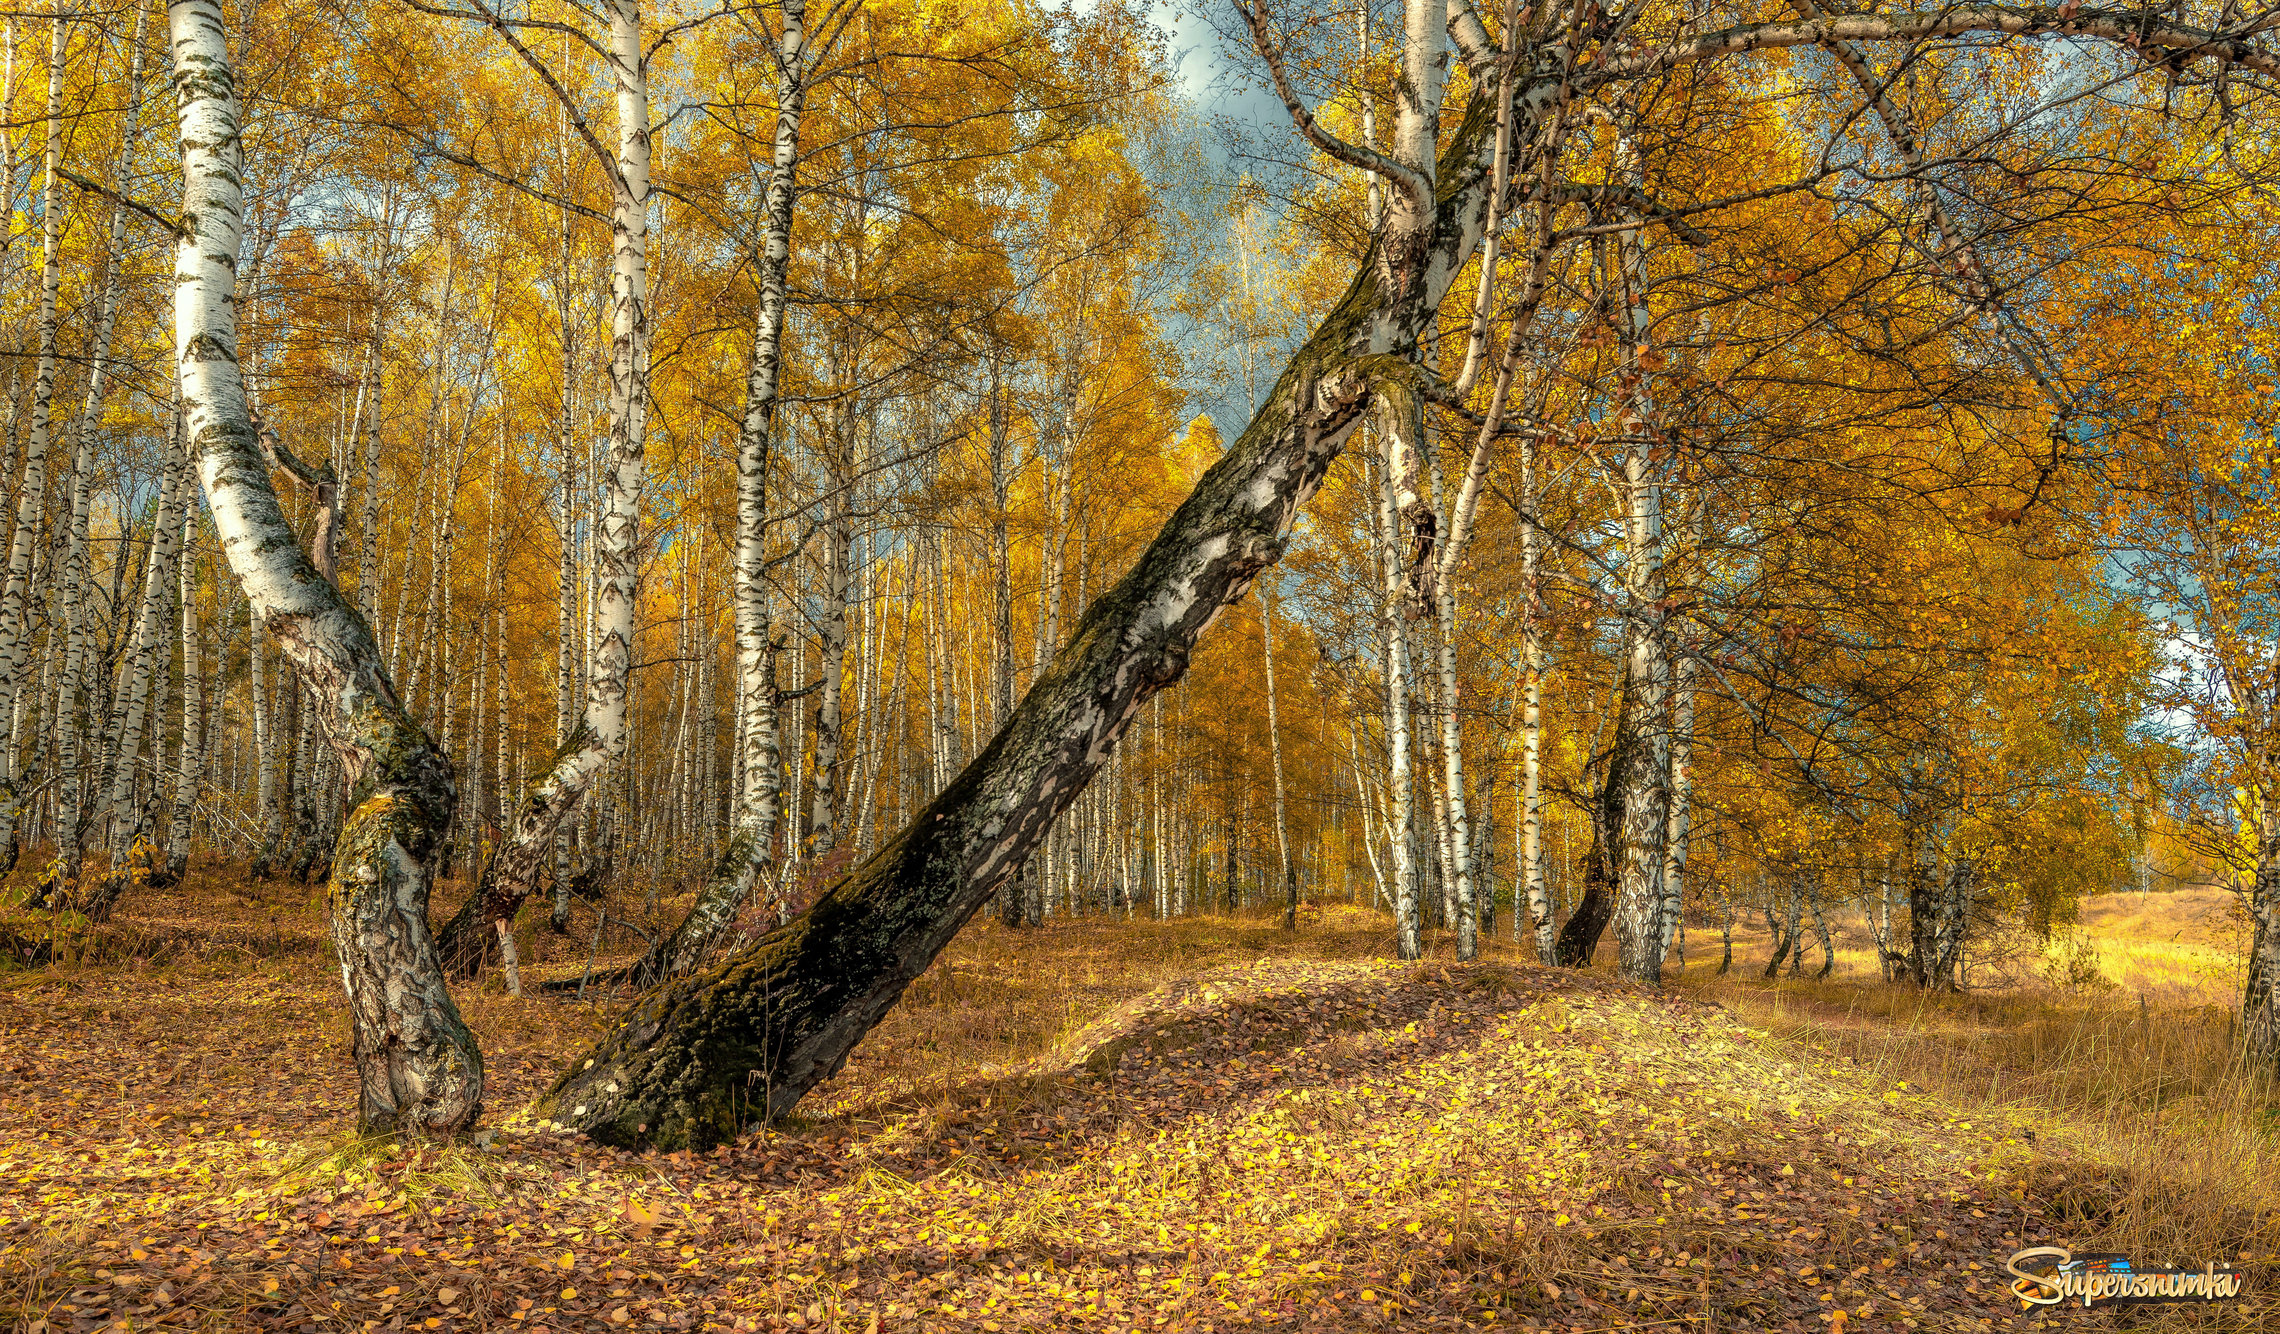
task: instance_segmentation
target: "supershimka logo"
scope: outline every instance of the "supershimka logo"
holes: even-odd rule
[[[2123,1255],[2108,1253],[2074,1255],[2064,1247],[2040,1246],[2021,1249],[2010,1257],[2005,1268],[2015,1277],[2009,1291],[2025,1304],[2047,1306],[2078,1299],[2085,1308],[2100,1302],[2129,1304],[2224,1300],[2238,1297],[2245,1285],[2245,1276],[2233,1267],[2208,1264],[2198,1271],[2135,1265]]]

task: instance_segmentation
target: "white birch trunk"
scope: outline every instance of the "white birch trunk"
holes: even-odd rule
[[[1421,957],[1417,869],[1413,836],[1416,794],[1411,752],[1408,625],[1410,592],[1404,572],[1407,567],[1398,544],[1405,529],[1403,517],[1422,505],[1414,490],[1416,463],[1412,442],[1421,423],[1422,405],[1411,393],[1382,394],[1379,424],[1384,467],[1379,505],[1380,529],[1384,537],[1384,680],[1387,697],[1388,761],[1393,807],[1389,824],[1389,847],[1394,869],[1394,903],[1398,957],[1413,960]]]
[[[609,436],[595,521],[592,641],[581,720],[564,741],[550,771],[527,796],[469,904],[448,928],[451,963],[461,969],[480,957],[485,921],[510,921],[532,887],[565,819],[580,808],[605,766],[625,753],[646,426],[649,333],[647,250],[650,168],[647,75],[638,0],[606,0],[609,60],[618,129],[615,157],[604,164],[612,187],[612,341],[609,365]]]
[[[1541,794],[1542,756],[1541,702],[1543,669],[1540,535],[1537,523],[1538,495],[1535,484],[1534,435],[1523,435],[1520,443],[1522,504],[1527,507],[1522,536],[1522,750],[1520,876],[1538,961],[1548,966],[1557,963],[1555,916],[1546,877]]]
[[[1670,707],[1668,828],[1664,848],[1662,926],[1662,952],[1668,956],[1680,924],[1684,903],[1684,884],[1689,855],[1692,787],[1691,760],[1696,701],[1695,688],[1698,664],[1691,652],[1682,652],[1672,665],[1673,686]]]
[[[783,9],[783,29],[776,45],[778,112],[758,271],[759,299],[738,440],[738,519],[732,598],[736,634],[739,765],[744,781],[737,788],[730,837],[687,917],[636,966],[635,979],[641,986],[694,972],[768,876],[783,804],[776,655],[779,650],[766,580],[768,491],[782,363],[790,237],[795,205],[800,129],[813,59],[807,40],[804,0],[790,0]]]
[[[1669,684],[1664,621],[1664,518],[1658,420],[1646,382],[1648,371],[1642,360],[1652,334],[1644,251],[1638,229],[1618,234],[1616,288],[1623,308],[1617,320],[1623,348],[1622,371],[1628,389],[1620,423],[1623,434],[1615,484],[1623,506],[1627,721],[1632,737],[1617,742],[1632,755],[1624,773],[1616,918],[1621,973],[1630,979],[1652,983],[1660,978],[1665,935],[1663,877],[1669,822],[1668,794],[1669,752],[1666,718]],[[1623,138],[1619,153],[1626,177],[1637,185],[1638,158]]]
[[[186,871],[192,833],[192,821],[203,775],[204,753],[204,688],[199,635],[197,560],[192,546],[197,516],[195,502],[185,503],[182,524],[179,590],[183,684],[180,748],[177,757],[172,813],[168,829],[165,881],[178,882]]]
[[[175,580],[181,530],[180,516],[186,495],[187,464],[170,435],[168,463],[151,537],[152,549],[146,565],[144,585],[125,661],[125,704],[105,807],[112,824],[109,850],[111,869],[89,910],[97,919],[106,916],[132,878],[128,860],[142,832],[141,806],[135,799],[138,762],[144,738],[144,723],[152,708],[152,687],[162,653],[166,627],[166,605]]]
[[[1275,828],[1286,894],[1284,921],[1285,929],[1295,930],[1298,904],[1298,885],[1296,869],[1291,856],[1286,821],[1286,802],[1273,648],[1273,612],[1271,600],[1263,595],[1261,603],[1262,639],[1273,786]]]
[[[851,496],[852,466],[833,469],[831,513],[820,536],[823,548],[821,606],[817,624],[820,687],[814,712],[813,769],[810,822],[806,858],[821,862],[839,845],[841,831],[844,724],[842,693],[849,639],[847,621],[850,608],[852,541]],[[854,444],[844,434],[834,444],[843,463]]]
[[[62,140],[61,103],[65,25],[60,14],[52,19],[45,122],[44,175],[41,192],[42,254],[39,303],[36,324],[37,350],[30,419],[19,486],[5,589],[0,592],[0,697],[12,714],[18,709],[31,647],[32,565],[41,530],[47,490],[45,460],[51,442],[56,379],[61,220],[57,190]],[[19,811],[17,757],[13,744],[5,759],[5,790],[0,792],[0,842],[7,862],[14,863]],[[9,84],[13,92],[14,20],[9,21]],[[7,185],[11,200],[14,192],[13,151]]]

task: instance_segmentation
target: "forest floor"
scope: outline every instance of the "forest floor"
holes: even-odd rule
[[[0,1317],[28,1330],[729,1329],[860,1331],[1536,1329],[1557,1331],[2265,1327],[2280,1318],[2270,1105],[2222,1068],[2215,1014],[2052,990],[1922,1001],[1861,980],[1764,982],[1750,966],[1719,977],[1697,926],[1694,965],[1662,992],[1519,961],[1389,963],[1383,919],[1334,906],[1287,934],[1270,921],[1068,922],[1014,936],[990,923],[971,926],[798,1119],[707,1156],[627,1154],[537,1131],[521,1109],[607,1023],[616,1000],[507,999],[493,981],[460,994],[490,1071],[488,1129],[469,1144],[404,1148],[355,1141],[343,1011],[320,906],[301,886],[251,885],[212,869],[130,903],[77,960],[0,973]],[[2252,1274],[2249,1299],[2217,1308],[2025,1312],[2004,1294],[2003,1258],[2040,1243],[2136,1248],[2148,1260],[2242,1259]],[[583,950],[540,945],[537,972],[576,975]]]

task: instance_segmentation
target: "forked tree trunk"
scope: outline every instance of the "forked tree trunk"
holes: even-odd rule
[[[543,1115],[611,1142],[699,1146],[728,1138],[752,1120],[782,1112],[833,1070],[970,915],[993,896],[1099,767],[1149,695],[1178,679],[1197,636],[1281,551],[1298,506],[1316,487],[1367,396],[1359,378],[1319,383],[1351,364],[1343,346],[1357,321],[1334,321],[1286,376],[1279,399],[1211,472],[1116,591],[1098,601],[996,738],[918,818],[853,873],[827,888],[809,911],[722,966],[653,993],[547,1096]]]
[[[990,743],[911,823],[851,873],[825,889],[808,911],[718,967],[651,993],[542,1100],[539,1111],[558,1125],[621,1144],[704,1145],[732,1136],[753,1120],[782,1113],[833,1071],[971,916],[992,899],[1101,766],[1149,697],[1180,678],[1199,635],[1282,553],[1292,525],[1379,389],[1396,385],[1415,395],[1417,347],[1451,281],[1477,245],[1487,218],[1483,149],[1490,117],[1478,95],[1437,163],[1447,56],[1444,21],[1462,29],[1479,75],[1493,55],[1476,22],[1413,2],[1394,156],[1382,166],[1400,185],[1360,274],[1292,360],[1241,436],[1206,474],[1115,588],[1094,603]]]
[[[456,801],[451,765],[399,702],[367,625],[303,552],[277,501],[250,413],[237,357],[236,276],[244,224],[239,104],[219,0],[173,0],[169,12],[184,178],[183,225],[174,274],[175,350],[185,431],[230,568],[309,690],[311,703],[352,784],[352,810],[342,828],[328,889],[332,931],[348,998],[360,1088],[359,1125],[366,1132],[456,1133],[479,1114],[484,1076],[477,1046],[450,999],[425,918],[431,867]]]

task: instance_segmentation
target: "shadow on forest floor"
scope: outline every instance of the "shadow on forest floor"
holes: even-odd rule
[[[1271,922],[1082,920],[1016,934],[979,922],[960,937],[797,1120],[709,1155],[631,1155],[529,1129],[518,1112],[622,1002],[510,1001],[491,982],[458,993],[487,1057],[492,1131],[467,1144],[398,1146],[354,1141],[342,1006],[313,896],[204,868],[182,888],[135,901],[74,960],[0,975],[0,1311],[34,1329],[736,1329],[873,1331],[1441,1329],[1976,1329],[2025,1323],[1999,1281],[2001,1258],[2022,1244],[2109,1239],[2162,1187],[2095,1137],[2090,1101],[2061,1105],[2062,1082],[1996,1099],[1964,1078],[1988,1054],[1864,998],[1882,988],[1721,983],[1690,975],[1661,995],[1594,973],[1554,973],[1501,952],[1479,964],[1387,962],[1382,919],[1332,906],[1290,934]],[[2266,1304],[2152,1318],[2247,1328],[2271,1313]],[[536,951],[535,970],[560,975],[585,965],[579,939]],[[2037,1017],[1996,1014],[1962,1027],[2033,1034]],[[2241,1249],[2272,1244],[2251,1208]],[[2178,1169],[2179,1190],[2201,1183],[2214,1161]],[[1840,1039],[1825,1019],[1847,1013],[1860,1031]],[[2032,1064],[2034,1038],[1996,1055]]]

